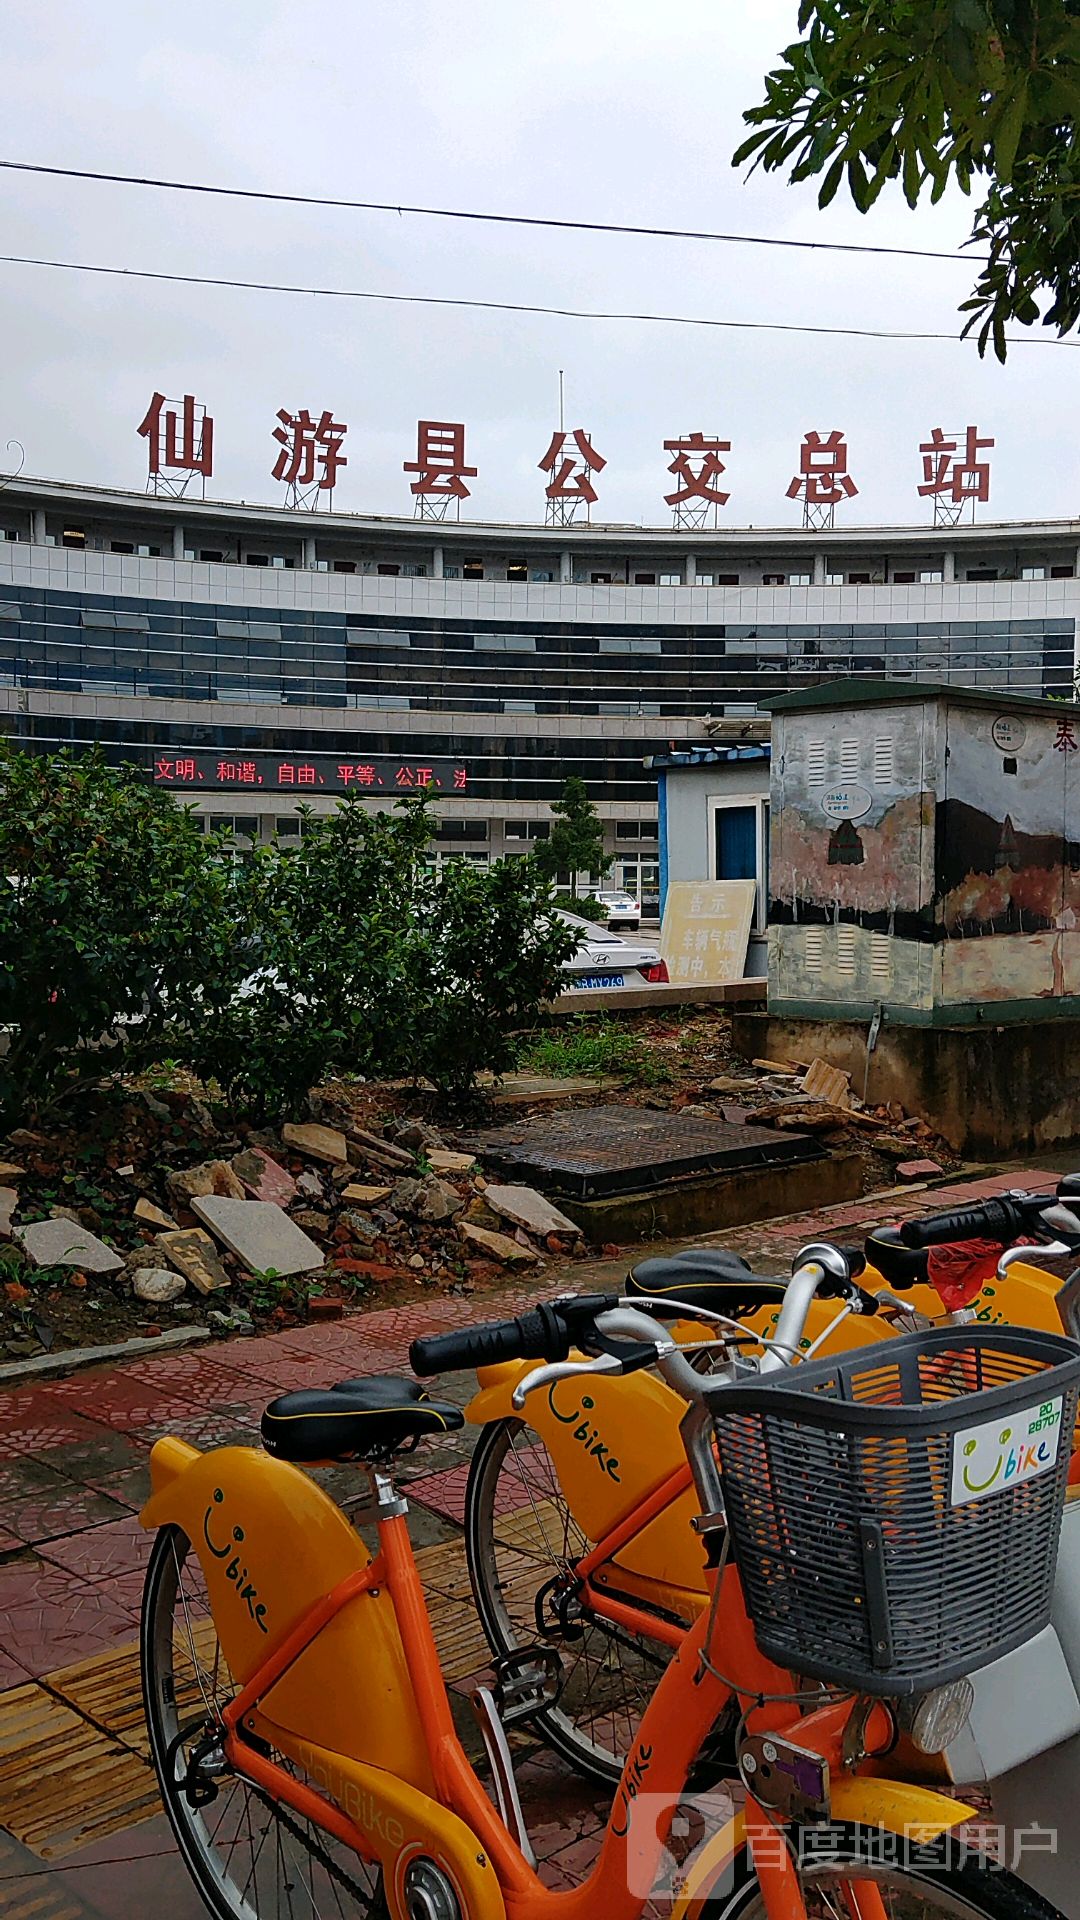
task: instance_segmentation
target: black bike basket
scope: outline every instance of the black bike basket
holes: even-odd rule
[[[1012,1327],[937,1327],[709,1393],[732,1543],[759,1647],[785,1669],[868,1693],[891,1696],[921,1692],[972,1672],[1030,1638],[1048,1623],[1080,1380],[1080,1349],[1065,1337]]]

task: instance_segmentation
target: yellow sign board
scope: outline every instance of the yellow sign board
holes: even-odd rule
[[[673,985],[722,985],[744,977],[749,937],[754,913],[757,885],[754,879],[707,882],[675,882],[668,885],[660,945]]]

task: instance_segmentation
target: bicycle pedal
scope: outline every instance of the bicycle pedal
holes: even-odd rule
[[[495,1682],[492,1692],[502,1722],[505,1727],[527,1719],[556,1704],[562,1689],[563,1677],[562,1661],[554,1648],[536,1645],[501,1656],[493,1663]]]

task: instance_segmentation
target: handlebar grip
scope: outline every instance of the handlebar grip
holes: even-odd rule
[[[409,1352],[410,1364],[415,1374],[422,1377],[446,1371],[467,1370],[515,1359],[555,1360],[565,1358],[569,1350],[569,1332],[555,1309],[545,1305],[512,1319],[481,1324],[447,1333],[421,1337],[412,1342]]]
[[[904,1222],[899,1229],[901,1241],[907,1248],[920,1249],[942,1244],[984,1239],[1008,1243],[1024,1230],[1027,1224],[1021,1207],[1005,1199],[992,1199],[980,1204],[931,1215]],[[1048,1199],[1041,1199],[1042,1207],[1051,1203]]]

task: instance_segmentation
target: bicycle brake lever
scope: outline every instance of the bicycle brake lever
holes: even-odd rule
[[[605,1354],[588,1361],[569,1361],[546,1363],[538,1367],[515,1386],[511,1396],[511,1403],[515,1411],[521,1411],[529,1394],[564,1378],[592,1374],[618,1374],[622,1370],[620,1361],[612,1356]]]

